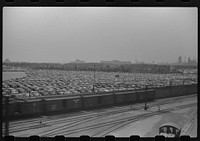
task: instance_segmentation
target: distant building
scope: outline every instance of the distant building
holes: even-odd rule
[[[190,57],[188,57],[188,61],[187,62],[188,64],[192,62],[191,61]]]
[[[85,61],[77,59],[75,61],[69,62],[72,63],[85,63]]]
[[[118,65],[127,64],[131,64],[131,61],[121,61],[117,60],[113,60],[111,61],[100,61],[100,63],[105,64],[113,64]]]
[[[190,59],[190,57],[188,57],[187,65],[197,66],[195,65],[197,65],[197,61],[195,59],[193,60]]]
[[[191,60],[189,56],[187,61],[186,62],[186,57],[185,55],[184,60],[183,62],[181,56],[178,57],[178,62],[177,63],[173,63],[174,65],[187,66],[197,66],[197,62],[196,59]]]
[[[136,64],[145,64],[145,62],[144,61],[140,61],[136,60],[135,63]]]
[[[10,63],[12,62],[8,59],[6,59],[5,58],[4,63]]]
[[[182,57],[180,55],[178,58],[178,64],[181,64],[182,62]]]

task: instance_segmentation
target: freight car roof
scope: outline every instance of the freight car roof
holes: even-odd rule
[[[41,101],[41,99],[21,99],[23,100],[11,98],[9,99],[9,103],[18,103],[31,102]],[[4,102],[3,100],[2,104],[6,103]]]
[[[65,99],[70,99],[77,98],[81,98],[81,96],[71,96],[69,97],[57,97],[45,98],[45,101],[48,101],[59,100],[62,99],[60,100]]]
[[[32,98],[19,100],[13,99],[11,97],[10,102],[10,103],[23,102],[34,102],[44,100],[44,101],[48,101],[62,99],[80,98],[81,97],[92,97],[97,96],[108,95],[112,95],[113,93],[118,94],[128,94],[130,93],[143,92],[147,90],[137,90],[135,91],[124,91],[118,92],[120,91],[116,92],[100,93],[90,94],[86,94],[70,95],[57,95],[47,96],[43,96]],[[147,91],[149,92],[150,91],[154,91],[154,89],[148,89]]]

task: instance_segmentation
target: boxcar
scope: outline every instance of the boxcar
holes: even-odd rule
[[[21,103],[22,107],[21,106],[22,110],[21,113],[24,115],[28,115],[33,114],[33,106],[31,102],[30,103],[26,102],[25,101],[22,105]]]
[[[148,100],[146,101],[168,97],[172,97],[174,96],[194,94],[197,93],[197,85],[186,85],[182,86],[174,86],[170,87],[170,86],[162,88],[155,88],[154,90],[150,89],[146,90],[131,91],[121,92],[114,92],[95,94],[86,94],[69,96],[61,95],[57,96],[53,96],[34,98],[27,100],[27,102],[17,101],[12,101],[12,99],[9,103],[9,116],[10,118],[15,117],[31,116],[33,115],[38,116],[48,114],[50,113],[74,111],[82,109],[90,109],[99,107],[108,106],[127,104],[137,102],[144,102],[146,98]],[[3,106],[3,111],[2,116],[5,117],[5,105],[1,105]]]
[[[155,90],[151,89],[152,90],[147,90],[147,101],[153,101],[155,98]]]
[[[37,116],[41,114],[42,114],[41,109],[40,111],[41,108],[39,104],[39,100],[29,100],[26,102],[19,101],[11,102],[9,104],[9,117],[10,119],[14,119],[26,117],[37,115]],[[6,111],[2,112],[4,113]],[[3,115],[5,116],[5,114],[3,114]]]
[[[30,103],[31,105],[31,109],[30,109],[33,113],[31,114],[37,114],[42,112],[40,106],[39,102],[38,101],[35,101]]]
[[[169,97],[174,97],[182,95],[184,92],[184,87],[176,86],[171,86],[173,87],[169,87],[167,88],[171,89],[169,95]]]
[[[137,102],[143,102],[145,99],[145,95],[146,91],[138,91],[136,92],[137,96]]]
[[[100,95],[86,95],[82,96],[82,108],[84,109],[88,109],[95,108],[100,106]]]
[[[193,94],[197,94],[197,85],[185,85],[184,88],[184,94],[186,95]]]
[[[124,93],[126,98],[126,103],[132,103],[136,102],[137,98],[137,96],[136,92],[132,91],[128,92],[126,92]]]
[[[68,111],[73,111],[78,110],[82,108],[82,101],[81,96],[71,96],[73,97],[69,97],[62,99],[62,106],[63,110]]]
[[[100,97],[100,103],[101,107],[106,106],[113,106],[114,104],[114,96],[115,98],[114,93],[109,93],[107,94],[101,94]]]
[[[15,116],[19,116],[23,114],[22,112],[24,111],[22,109],[24,102],[18,102],[16,103],[10,103],[9,106],[9,116],[12,116],[10,117]]]
[[[126,95],[122,92],[119,92],[115,93],[115,105],[119,105],[127,103],[126,102]]]
[[[170,87],[165,87],[163,88],[155,88],[155,98],[158,99],[163,98],[170,97],[170,90],[171,92]]]
[[[49,98],[45,99],[45,100],[47,104],[46,109],[47,107],[47,113],[54,113],[58,112],[62,113],[60,112],[75,111],[81,109],[81,96],[69,96],[71,97],[67,96],[69,97],[63,97],[53,98]]]
[[[53,98],[51,99],[47,99],[46,102],[47,103],[46,106],[46,111],[47,113],[51,113],[59,111],[63,110],[62,109],[62,100],[61,99],[57,99]],[[41,104],[41,108],[44,108],[45,108],[45,104],[44,107],[42,107],[42,106]]]

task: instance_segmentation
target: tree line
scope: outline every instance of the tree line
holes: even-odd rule
[[[176,69],[174,66],[173,69],[168,65],[147,64],[125,64],[121,65],[111,64],[93,63],[68,63],[64,64],[56,63],[32,63],[20,62],[16,63],[4,63],[2,64],[8,66],[13,67],[17,67],[29,69],[40,69],[59,70],[78,71],[94,71],[113,72],[125,72],[144,73],[175,73],[180,72],[177,70],[181,68],[179,67]]]

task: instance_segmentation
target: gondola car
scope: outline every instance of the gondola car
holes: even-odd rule
[[[166,137],[180,137],[181,131],[181,129],[177,124],[173,123],[164,123],[166,124],[162,124],[159,129],[159,135],[162,135]]]

